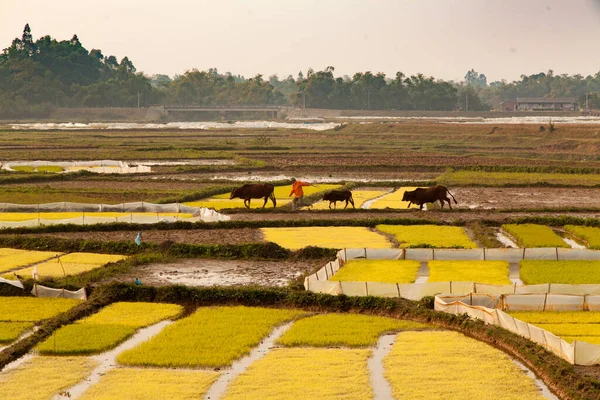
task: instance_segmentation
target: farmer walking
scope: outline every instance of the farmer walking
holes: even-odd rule
[[[292,187],[289,196],[295,195],[292,202],[292,210],[296,210],[303,206],[303,202],[304,194],[302,187],[305,186],[312,186],[308,183],[304,182],[292,178]]]

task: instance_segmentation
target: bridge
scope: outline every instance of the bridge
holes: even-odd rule
[[[278,112],[284,109],[285,107],[269,105],[245,106],[214,106],[192,105],[161,105],[159,106],[150,106],[148,109],[148,115],[159,119],[164,117],[168,117],[170,113],[191,112],[208,112],[219,113],[222,120],[226,120],[226,114],[233,112],[263,112],[268,114],[270,118],[277,119],[278,115]]]

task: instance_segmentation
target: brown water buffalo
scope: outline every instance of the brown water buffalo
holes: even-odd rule
[[[276,199],[274,193],[274,185],[266,183],[268,184],[246,184],[239,188],[235,189],[231,192],[230,199],[239,198],[244,199],[244,203],[245,207],[249,209],[250,205],[251,199],[256,198],[264,198],[264,203],[262,208],[265,208],[268,198],[272,200],[274,209],[276,206]]]
[[[408,201],[409,203],[408,208],[413,203],[419,205],[422,211],[423,204],[428,203],[432,203],[439,200],[440,202],[442,210],[444,206],[444,201],[448,202],[450,209],[452,209],[451,202],[446,194],[449,194],[454,200],[455,204],[457,204],[456,200],[446,187],[439,185],[426,188],[418,188],[412,191],[406,191],[403,196],[402,201]]]
[[[355,207],[351,191],[349,190],[333,190],[328,192],[323,195],[323,201],[329,201],[329,207],[331,210],[331,204],[333,203],[335,209],[336,207],[336,201],[345,201],[346,203],[344,209],[348,206],[348,203],[350,203],[354,209]]]

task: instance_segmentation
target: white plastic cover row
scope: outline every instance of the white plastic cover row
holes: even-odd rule
[[[147,173],[151,172],[151,167],[142,165],[132,167],[127,163],[122,161],[108,160],[76,161],[71,162],[65,161],[61,161],[57,162],[53,161],[41,161],[12,161],[2,164],[1,169],[10,171],[14,171],[13,167],[24,166],[40,167],[49,166],[56,166],[66,169],[62,172],[70,172],[83,169],[100,173],[118,173],[122,174],[133,173]]]
[[[449,300],[441,296],[436,296],[434,304],[435,310],[455,314],[467,314],[472,317],[483,320],[488,324],[497,325],[514,333],[529,339],[564,359],[571,364],[588,366],[600,363],[600,345],[591,344],[586,342],[576,341],[570,344],[559,337],[541,328],[515,318],[498,309],[490,308],[482,306],[471,306],[457,300]]]
[[[493,285],[474,282],[436,282],[405,284],[392,283],[333,281],[329,280],[347,260],[366,259],[397,260],[401,259],[422,261],[439,260],[505,260],[509,262],[517,262],[523,259],[534,260],[600,260],[600,250],[552,248],[501,249],[345,249],[338,252],[335,260],[330,262],[313,274],[305,278],[304,286],[308,290],[319,293],[336,294],[344,294],[350,296],[362,296],[401,297],[413,300],[418,300],[426,296],[433,296],[440,293],[458,294],[483,293],[498,296],[504,294],[530,294],[534,293],[571,294],[600,294],[600,285],[576,285],[554,284],[532,285]]]
[[[76,291],[71,291],[63,289],[56,289],[43,286],[36,283],[33,287],[31,292],[34,296],[38,297],[51,298],[67,298],[83,300],[87,300],[85,288],[82,288]]]

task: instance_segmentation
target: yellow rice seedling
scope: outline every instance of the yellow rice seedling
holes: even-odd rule
[[[199,201],[184,203],[186,205],[193,207],[202,207],[213,208],[217,210],[229,208],[245,208],[243,199],[229,199],[231,193],[223,193]],[[277,202],[278,207],[290,203],[293,197],[289,196],[291,189],[291,185],[287,185],[283,186],[276,186],[274,192]],[[317,193],[339,188],[341,185],[324,184],[320,184],[317,186],[307,186],[303,187],[304,196],[308,196]],[[250,203],[251,208],[262,208],[264,201],[262,197],[257,199],[252,199]],[[272,201],[268,200],[266,207],[272,207]]]
[[[296,399],[361,400],[374,398],[370,382],[367,361],[371,354],[371,350],[367,349],[324,349],[294,348],[292,349],[274,349],[263,358],[252,364],[247,371],[233,381],[224,396],[224,400],[251,399],[271,400],[288,399]]]
[[[101,267],[102,264],[61,263],[60,263],[55,260],[39,264],[34,267],[30,267],[15,271],[15,273],[25,277],[31,277],[34,268],[36,268],[41,279],[52,277],[60,277],[68,275],[74,275],[92,270]],[[6,276],[6,278],[10,278],[10,276]],[[14,276],[12,274],[8,274]]]
[[[305,346],[320,347],[340,346],[353,347],[359,347],[374,346],[381,335],[386,333],[410,330],[417,330],[434,329],[431,326],[416,322],[383,317],[353,314],[323,314],[297,320],[293,325],[277,342],[282,345],[289,347]]]
[[[174,304],[146,303],[141,302],[137,303],[118,302],[107,306],[99,312],[74,323],[62,327],[37,347],[41,354],[88,354],[101,352],[113,348],[134,334],[137,329],[157,323],[163,320],[176,317],[182,312],[182,307]]]
[[[461,281],[482,283],[489,284],[511,284],[509,277],[509,267],[508,262],[504,261],[465,260],[456,261],[436,260],[428,261],[429,271],[429,282],[438,282]]]
[[[570,233],[586,242],[588,248],[593,249],[600,249],[600,228],[571,225],[567,225],[563,228]]]
[[[15,297],[0,297],[0,321],[15,322],[32,322],[39,321],[50,318],[60,313],[64,312],[81,303],[81,300],[58,298]]]
[[[176,318],[183,310],[182,306],[175,304],[149,303],[140,302],[117,302],[105,307],[99,312],[77,322],[81,324],[96,324],[100,325],[105,324],[114,324],[125,325],[139,328],[152,325],[163,320]]]
[[[0,272],[3,272],[37,263],[48,260],[58,255],[62,255],[62,253],[53,252],[37,251],[32,251],[24,250],[23,252],[14,254],[9,256],[5,256],[0,258]],[[14,279],[14,275],[10,274],[6,279]]]
[[[24,213],[2,212],[0,214],[0,221],[5,222],[18,222],[36,220],[40,219],[55,220],[86,217],[120,218],[134,216],[149,216],[156,217],[158,213],[129,213],[107,212],[91,212],[87,213],[77,212],[56,212]],[[181,218],[191,218],[193,214],[173,213],[159,213],[158,215],[162,217],[173,216],[177,216]]]
[[[513,312],[510,312],[510,315],[518,319],[535,325],[544,324],[560,324],[565,323],[572,324],[600,324],[600,311],[577,311],[573,312],[563,311],[517,311]]]
[[[141,366],[181,367],[222,367],[230,364],[235,360],[249,353],[251,349],[260,343],[261,339],[267,336],[275,326],[303,315],[303,311],[244,307],[209,307],[201,308],[189,317],[182,319],[167,327],[157,336],[133,349],[124,352],[119,355],[118,360],[121,364]]]
[[[9,343],[14,341],[25,331],[33,328],[34,324],[33,322],[0,322],[0,344],[4,344]]]
[[[561,339],[565,340],[566,342],[571,343],[574,341],[578,341],[585,342],[592,344],[600,344],[600,336],[561,336]]]
[[[520,399],[527,400],[544,398],[536,387],[534,381],[521,371],[505,353],[486,344],[467,337],[457,332],[438,331],[436,332],[403,332],[399,334],[391,351],[384,359],[385,376],[392,386],[394,397],[398,399],[418,399],[422,400],[439,399],[451,400],[476,399],[495,399],[500,397],[505,400]],[[445,367],[440,366],[441,359]]]
[[[332,281],[347,281],[401,283],[413,283],[416,279],[418,271],[420,267],[420,262],[412,260],[350,260],[334,275],[328,279]]]
[[[91,324],[86,324],[77,323],[63,326],[57,330],[43,342],[37,345],[36,349],[40,354],[47,355],[78,355],[99,353],[113,348],[134,334],[137,328],[125,325]]]
[[[600,284],[600,260],[570,260],[566,261],[540,260],[522,260],[520,263],[520,277],[523,282],[528,285],[537,284],[553,283],[564,284]]]
[[[355,208],[359,209],[367,201],[378,197],[384,195],[388,191],[380,190],[352,190],[352,196],[355,204]],[[328,210],[330,202],[328,201],[320,201],[315,203],[311,206],[313,210]],[[337,202],[336,209],[343,209],[345,205],[345,201],[341,202]],[[352,205],[349,203],[347,208],[351,210]],[[334,206],[332,203],[332,210]]]
[[[408,208],[408,202],[402,201],[403,196],[405,191],[411,191],[417,188],[414,187],[402,187],[394,192],[376,201],[371,205],[370,209],[383,209],[388,208],[399,209],[403,209]],[[411,204],[410,208],[419,208],[419,206],[415,204]]]
[[[116,368],[103,375],[98,384],[94,385],[81,396],[81,400],[112,400],[116,399],[139,400],[161,400],[165,399],[192,400],[203,398],[210,386],[219,376],[219,372],[205,371],[191,371],[159,369]]]
[[[25,250],[9,248],[0,248],[0,257],[10,256],[22,254],[29,251],[30,250]]]
[[[533,224],[502,224],[502,229],[514,237],[521,246],[530,248],[541,247],[571,247],[548,226]]]
[[[123,260],[127,258],[127,256],[122,255],[106,254],[75,252],[60,257],[60,259],[64,264],[64,262],[71,263],[79,263],[86,264],[84,263],[95,264],[106,264],[112,262],[117,262]]]
[[[83,357],[42,357],[36,356],[14,369],[7,372],[0,373],[0,386],[6,399],[17,400],[48,399],[78,383],[88,376],[96,365],[93,360]]]
[[[560,323],[556,324],[535,324],[535,325],[548,331],[560,337],[565,336],[600,336],[600,324],[590,324],[568,323]]]
[[[43,172],[54,173],[63,172],[64,170],[64,168],[59,166],[51,166],[45,165],[47,166],[41,166],[37,167],[37,172]]]
[[[200,207],[211,208],[217,210],[235,208],[245,208],[243,199],[233,199],[229,200],[229,198],[225,199],[221,198],[209,198],[202,200],[193,202],[185,203],[183,204],[193,207]],[[249,206],[253,209],[263,208],[262,207],[264,203],[263,198],[258,199],[252,199]],[[287,204],[291,202],[291,199],[285,200],[277,199],[277,206],[279,207]],[[270,199],[267,203],[264,208],[272,208],[273,205]]]
[[[296,228],[260,228],[266,241],[273,242],[289,249],[295,250],[310,246],[339,249],[346,248],[391,248],[392,244],[388,241],[386,237],[370,230],[364,227],[300,227]]]
[[[422,247],[445,248],[477,248],[476,244],[470,240],[464,229],[460,227],[448,226],[426,225],[414,225],[410,226],[392,225],[377,225],[376,228],[380,231],[394,236],[399,243],[401,248],[418,248]]]

